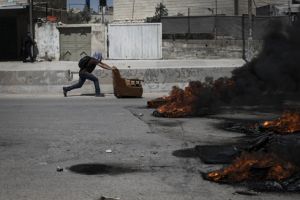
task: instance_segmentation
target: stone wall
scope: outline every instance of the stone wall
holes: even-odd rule
[[[244,52],[245,54],[248,48],[246,40],[244,45],[242,40],[163,40],[163,59],[205,59],[228,58],[243,58]],[[256,41],[253,41],[252,48],[254,52],[253,54],[256,55],[258,54],[262,46],[262,41]]]

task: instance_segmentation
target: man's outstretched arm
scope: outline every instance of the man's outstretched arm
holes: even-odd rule
[[[111,68],[108,64],[101,62],[99,62],[98,65],[104,69],[111,70],[112,70],[112,66]]]

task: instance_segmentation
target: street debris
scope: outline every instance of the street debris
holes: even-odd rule
[[[112,150],[110,149],[108,149],[104,152],[108,153],[112,153]]]
[[[258,192],[253,191],[249,190],[245,191],[247,190],[238,190],[240,191],[236,191],[232,194],[237,195],[237,194],[240,195],[253,196],[257,196],[258,194]]]
[[[101,197],[99,200],[120,200],[120,198],[114,198],[102,196]]]
[[[63,172],[63,168],[59,166],[57,166],[56,171],[59,172]]]

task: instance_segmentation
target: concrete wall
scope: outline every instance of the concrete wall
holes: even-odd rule
[[[39,54],[38,53],[38,58],[43,59],[51,58],[53,60],[59,60],[60,58],[60,48],[59,35],[59,31],[57,28],[57,24],[48,22],[49,23],[37,24],[36,23],[35,30],[35,39],[37,43]],[[91,54],[94,54],[96,52],[101,52],[103,53],[103,57],[106,58],[107,56],[106,51],[107,53],[107,47],[106,40],[107,42],[106,28],[104,25],[100,24],[91,24],[91,37]],[[72,25],[73,27],[77,25]]]
[[[235,68],[243,65],[244,61],[240,59],[217,59],[215,60],[204,59],[200,60],[107,60],[106,62],[119,68],[121,73],[124,78],[138,78],[144,80],[143,86],[145,92],[169,92],[173,85],[177,85],[183,88],[189,81],[196,80],[204,81],[206,77],[218,78],[222,76],[231,76],[231,71]],[[78,62],[66,61],[54,61],[52,62],[38,62],[32,63],[12,62],[0,62],[0,95],[8,93],[25,94],[57,94],[62,95],[62,86],[69,85],[78,82]],[[113,93],[112,78],[111,70],[104,70],[97,67],[94,73],[99,79],[102,92],[109,93]],[[85,94],[94,92],[94,86],[91,81],[87,81],[82,88],[71,92],[70,95]]]
[[[237,16],[217,16],[219,17],[211,16],[195,16],[191,17],[182,16],[178,17],[163,17],[162,20],[163,34],[183,34],[190,33],[194,34],[207,33],[213,36],[215,35],[228,38],[240,40],[248,37],[249,29],[249,21],[247,17]],[[253,38],[258,40],[262,40],[267,32],[268,33],[270,26],[274,20],[280,20],[284,25],[289,23],[289,16],[275,16],[273,17],[253,17]],[[218,29],[215,33],[215,26]]]
[[[242,40],[163,40],[163,59],[208,59],[231,58],[243,58],[244,53],[248,49],[247,44],[247,40],[244,45]],[[254,52],[254,56],[258,54],[262,47],[262,41],[254,40],[252,46]]]
[[[38,51],[39,51],[38,58],[45,59],[49,58],[53,60],[59,60],[60,53],[59,42],[59,32],[55,23],[51,23],[50,22],[46,23],[40,24],[36,24],[35,29],[35,39],[37,43]]]
[[[162,45],[162,59],[188,59],[223,58],[243,58],[243,48],[247,49],[247,41],[244,48],[242,40],[177,40],[163,40]],[[44,59],[46,53],[55,60],[59,60],[59,33],[54,23],[47,23],[40,26],[36,25],[36,39],[39,51],[39,57]],[[102,52],[104,57],[107,58],[107,42],[106,44],[107,39],[106,30],[105,26],[101,25],[91,25],[92,29],[91,48],[91,54],[98,52]],[[256,55],[260,49],[262,44],[261,41],[254,41],[254,50]],[[142,50],[137,48],[139,52]]]
[[[62,86],[73,84],[78,82],[78,74],[74,74],[68,77],[68,71],[58,70],[54,71],[0,71],[0,94],[39,94],[37,95],[46,94],[62,94]],[[145,81],[143,85],[144,92],[169,92],[174,85],[181,87],[183,87],[187,85],[189,81],[197,80],[204,81],[206,77],[210,77],[217,78],[225,76],[231,76],[231,71],[235,68],[172,68],[165,68],[163,69],[132,69],[120,70],[121,76],[128,78],[139,78]],[[111,72],[106,70],[97,70],[93,73],[99,78],[100,82],[101,91],[105,93],[113,93]],[[81,89],[72,91],[70,94],[82,94],[93,93],[95,92],[93,83],[91,81],[87,81]]]

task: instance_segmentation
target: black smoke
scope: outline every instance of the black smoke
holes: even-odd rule
[[[281,95],[282,98],[286,97],[290,94],[299,96],[300,88],[300,24],[299,22],[292,25],[284,25],[280,22],[276,21],[270,27],[270,32],[265,36],[262,50],[258,56],[248,63],[232,72],[232,78],[235,82],[236,85],[235,90],[236,95],[240,96],[244,95],[248,96],[275,95]]]
[[[269,30],[264,39],[261,52],[254,58],[243,66],[233,70],[231,78],[223,77],[216,80],[208,79],[204,82],[196,81],[190,82],[188,87],[184,90],[175,87],[171,93],[169,99],[161,104],[166,106],[165,113],[157,111],[159,115],[169,117],[173,114],[167,105],[178,108],[179,113],[172,117],[200,116],[212,114],[219,112],[220,106],[229,105],[233,106],[246,105],[266,105],[282,106],[288,100],[300,100],[300,21],[290,25],[285,24],[279,21],[274,21],[269,25]],[[181,108],[192,105],[192,113],[181,113]],[[173,96],[172,94],[181,94]]]

